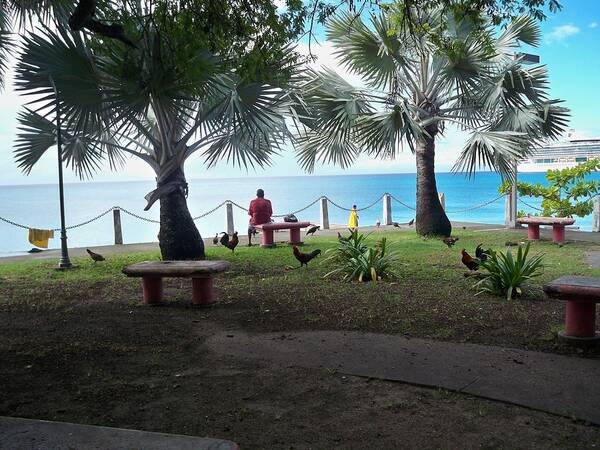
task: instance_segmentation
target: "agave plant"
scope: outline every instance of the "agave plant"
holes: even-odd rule
[[[511,179],[513,163],[527,153],[530,145],[541,138],[556,138],[565,129],[568,113],[556,100],[549,98],[548,71],[541,65],[527,67],[518,53],[520,44],[536,46],[540,39],[540,29],[532,17],[520,17],[514,20],[500,33],[485,23],[484,13],[462,16],[452,8],[436,7],[435,2],[399,12],[400,3],[388,7],[388,12],[365,21],[362,16],[342,13],[329,22],[325,31],[339,61],[363,80],[365,88],[354,87],[334,71],[327,69],[311,72],[301,90],[304,109],[297,141],[299,161],[310,172],[318,161],[348,167],[362,153],[374,158],[393,159],[405,144],[415,155],[417,184],[416,228],[419,234],[450,235],[451,225],[439,201],[434,169],[436,140],[451,124],[471,134],[454,168],[472,174],[478,167],[489,167]],[[410,26],[396,17],[411,13]]]
[[[390,250],[385,237],[381,238],[374,247],[368,247],[366,243],[369,234],[366,235],[355,230],[351,231],[350,236],[339,241],[339,247],[325,251],[329,255],[323,262],[333,262],[337,267],[324,276],[328,277],[341,274],[344,280],[355,280],[360,282],[377,281],[390,276],[394,274],[392,266],[398,259],[398,253]]]
[[[524,284],[533,278],[541,275],[543,254],[537,255],[528,259],[528,255],[530,248],[529,241],[523,249],[521,245],[518,247],[516,259],[509,248],[505,253],[493,251],[486,261],[481,262],[480,267],[488,273],[483,273],[483,278],[476,283],[474,287],[479,288],[478,294],[485,293],[490,293],[494,295],[505,296],[507,300],[513,299],[522,294],[522,288]]]

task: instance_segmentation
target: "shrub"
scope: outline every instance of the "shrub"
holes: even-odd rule
[[[517,188],[519,196],[529,196],[542,199],[542,216],[554,216],[571,217],[575,216],[584,217],[592,213],[593,209],[593,203],[590,199],[600,193],[600,180],[594,180],[587,178],[591,173],[600,170],[600,161],[594,159],[580,164],[574,167],[557,170],[548,170],[545,176],[549,186],[544,186],[540,183],[534,184],[518,181]],[[508,193],[511,188],[511,184],[508,180],[499,189],[499,193]],[[525,211],[519,211],[519,216],[525,216]]]
[[[327,273],[325,277],[342,274],[344,280],[355,280],[360,282],[373,281],[377,281],[395,274],[391,266],[398,260],[398,253],[390,250],[386,238],[384,237],[377,241],[374,247],[368,247],[365,240],[368,236],[353,230],[349,237],[341,239],[337,248],[327,250],[328,257],[323,262],[332,261],[338,266],[335,269]]]
[[[530,247],[528,242],[524,249],[520,245],[515,259],[510,249],[507,249],[506,253],[492,251],[491,254],[486,261],[481,262],[480,267],[488,272],[483,274],[483,278],[474,285],[480,289],[477,295],[486,292],[495,295],[499,295],[506,296],[507,300],[513,299],[522,294],[522,285],[532,278],[541,275],[543,254],[527,259]]]

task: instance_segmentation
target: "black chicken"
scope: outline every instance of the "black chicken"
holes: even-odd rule
[[[229,242],[229,236],[226,232],[222,232],[222,234],[223,234],[219,240],[219,241],[223,246],[227,246],[227,245]]]
[[[475,252],[476,258],[477,258],[482,262],[486,261],[491,255],[492,254],[492,250],[491,249],[483,250],[482,245],[483,244],[479,244],[476,248]]]
[[[309,228],[306,233],[306,236],[310,235],[314,235],[315,232],[320,229],[320,226],[318,225],[316,225]]]

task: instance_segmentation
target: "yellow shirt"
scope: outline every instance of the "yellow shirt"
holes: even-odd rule
[[[358,215],[356,210],[354,209],[353,208],[350,212],[349,220],[348,223],[348,227],[351,228],[358,228]]]

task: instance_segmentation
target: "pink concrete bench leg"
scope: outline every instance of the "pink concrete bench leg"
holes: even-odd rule
[[[146,304],[157,304],[161,303],[162,299],[163,290],[161,277],[142,277],[143,302]]]
[[[552,232],[552,236],[553,242],[560,244],[563,244],[565,241],[565,226],[563,225],[558,225],[554,224],[553,227]]]
[[[528,239],[531,240],[539,240],[540,238],[539,224],[528,224]]]
[[[569,336],[583,338],[592,338],[596,335],[595,320],[596,313],[595,315],[596,304],[592,302],[567,301],[566,307],[565,332],[565,336]]]
[[[263,229],[262,231],[261,244],[262,247],[270,247],[274,246],[274,234],[273,230],[267,229]]]
[[[293,245],[297,245],[302,244],[300,228],[295,228],[294,229],[290,229],[290,239],[289,243]]]
[[[192,304],[197,305],[205,306],[210,305],[216,302],[216,297],[213,286],[213,277],[204,277],[200,278],[192,278]]]

